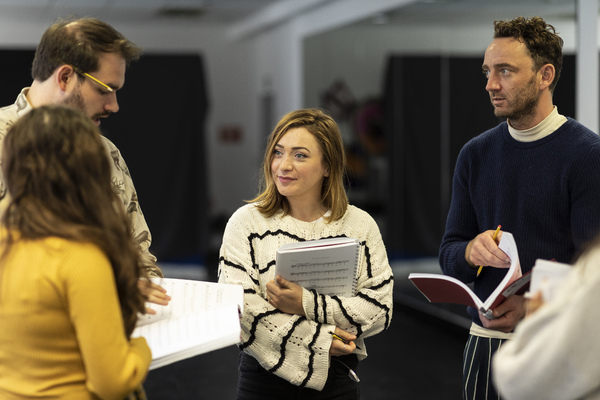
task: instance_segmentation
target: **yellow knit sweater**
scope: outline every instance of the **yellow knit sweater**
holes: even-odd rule
[[[127,340],[117,295],[114,277],[109,261],[102,251],[94,245],[69,241],[57,238],[49,238],[41,240],[18,241],[6,260],[0,263],[0,400],[49,398],[65,400],[110,399],[121,400],[145,379],[152,356],[144,338]]]

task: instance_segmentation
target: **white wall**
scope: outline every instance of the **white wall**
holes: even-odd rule
[[[258,137],[255,120],[257,115],[255,108],[257,88],[255,80],[257,64],[254,47],[245,42],[234,42],[227,38],[226,27],[217,25],[203,26],[188,21],[156,23],[151,25],[140,23],[130,23],[125,26],[121,23],[106,20],[127,37],[150,53],[200,53],[203,57],[208,90],[209,106],[206,134],[208,156],[211,214],[229,214],[239,206],[244,199],[252,198],[256,191],[256,183],[252,180],[253,173],[257,170],[261,157],[256,150],[261,146],[255,143]],[[0,16],[0,48],[35,48],[44,31],[54,20],[43,21],[23,15],[19,17]],[[243,134],[242,141],[235,143],[220,143],[218,135],[221,126],[241,126]],[[157,83],[168,85],[169,75],[178,73],[175,64],[171,70],[165,71],[163,76],[157,78]]]
[[[183,24],[147,27],[143,25],[122,27],[121,31],[128,37],[148,50],[154,52],[197,52],[203,56],[208,90],[209,107],[206,133],[208,156],[211,215],[230,214],[246,200],[254,197],[256,184],[252,176],[259,166],[259,156],[256,151],[259,146],[255,143],[258,137],[254,121],[257,115],[255,108],[257,88],[255,80],[249,78],[256,75],[257,63],[254,49],[246,43],[228,41],[225,26],[200,26],[190,23]],[[242,141],[223,143],[219,137],[220,128],[237,125],[242,131]],[[172,71],[165,71],[164,82],[168,83],[168,74],[177,74],[177,69],[174,65]]]
[[[387,58],[390,54],[433,55],[445,54],[479,56],[483,59],[483,54],[492,39],[493,29],[493,21],[483,21],[467,26],[446,25],[437,27],[418,25],[371,25],[365,24],[342,28],[307,38],[304,43],[305,87],[305,105],[319,105],[319,97],[322,91],[336,80],[341,79],[348,83],[355,97],[363,99],[381,94]],[[572,22],[560,20],[554,21],[549,20],[557,29],[565,41],[564,52],[573,54],[575,50],[575,28]],[[484,90],[484,83],[482,78],[482,90]]]

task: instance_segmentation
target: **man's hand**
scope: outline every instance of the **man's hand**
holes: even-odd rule
[[[167,295],[165,289],[158,285],[150,281],[140,280],[138,282],[138,286],[143,295],[147,297],[147,302],[164,306],[168,305],[170,300],[171,300],[171,296]],[[146,313],[153,315],[156,314],[156,311],[150,308],[146,307]]]
[[[302,303],[302,297],[303,291],[302,287],[277,275],[275,280],[268,282],[266,286],[267,301],[273,306],[283,312],[290,314],[305,316],[305,314]]]
[[[489,230],[480,234],[468,243],[465,253],[465,257],[468,263],[474,268],[476,268],[481,265],[499,268],[510,268],[510,259],[498,246],[502,233],[502,231],[500,231],[496,242],[493,238],[495,230]]]
[[[522,320],[525,315],[525,298],[521,295],[512,295],[499,305],[492,311],[494,319],[488,319],[480,313],[480,318],[482,323],[485,328],[499,331],[507,333],[512,332],[518,323]]]

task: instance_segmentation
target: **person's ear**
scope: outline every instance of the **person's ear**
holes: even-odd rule
[[[551,85],[554,80],[555,74],[555,69],[553,65],[551,64],[546,64],[541,67],[540,71],[541,77],[540,85],[540,89],[543,90],[547,88]]]
[[[54,74],[55,76],[57,86],[63,91],[66,91],[69,83],[73,80],[77,79],[76,73],[71,66],[65,64],[57,68]]]

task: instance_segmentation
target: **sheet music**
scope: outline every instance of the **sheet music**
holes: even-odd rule
[[[277,252],[277,274],[308,289],[313,289],[320,293],[332,296],[350,297],[355,295],[357,261],[359,244],[356,239],[342,238],[336,238],[317,241],[295,243],[282,246]],[[333,243],[326,245],[319,245],[318,242]]]
[[[243,291],[241,296],[237,287],[233,285],[228,285],[211,282],[189,280],[168,278],[151,278],[153,282],[163,287],[172,298],[168,306],[162,306],[151,303],[146,303],[146,306],[154,310],[158,313],[154,315],[149,314],[139,315],[137,326],[141,326],[146,324],[155,322],[162,319],[169,318],[188,313],[194,313],[206,310],[219,304],[227,304],[234,303],[239,305],[241,311],[243,311]]]
[[[152,352],[152,362],[150,366],[150,370],[187,358],[230,345],[234,345],[240,342],[240,326],[238,308],[235,304],[217,306],[217,308],[205,310],[201,313],[184,315],[169,319],[165,319],[152,323],[137,327],[132,336],[145,338]]]
[[[151,350],[153,359],[149,369],[154,369],[190,357],[227,346],[239,343],[241,334],[240,321],[240,316],[243,309],[243,290],[241,286],[209,282],[175,279],[168,279],[152,278],[154,282],[164,287],[172,298],[169,305],[165,307],[153,304],[147,304],[157,311],[157,315],[142,315],[131,337],[145,337]]]

